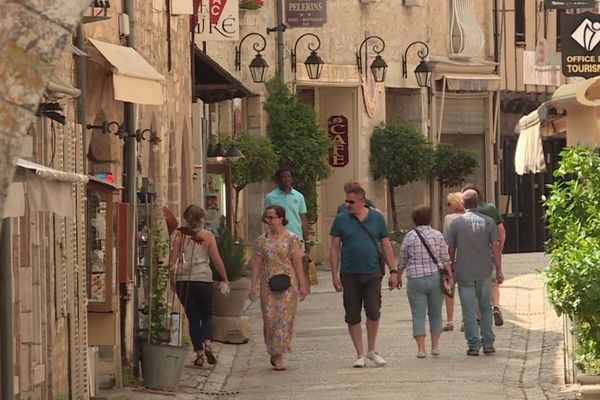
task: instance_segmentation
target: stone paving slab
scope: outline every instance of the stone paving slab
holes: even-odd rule
[[[333,290],[329,272],[319,270],[320,285],[312,288],[311,296],[299,306],[295,327],[294,352],[286,358],[288,371],[274,372],[269,363],[262,336],[262,320],[258,302],[248,304],[247,313],[251,318],[254,335],[249,343],[241,345],[214,344],[219,361],[217,366],[200,368],[186,367],[179,392],[160,394],[128,390],[126,399],[175,400],[220,399],[235,400],[308,399],[312,400],[359,399],[486,399],[569,400],[578,398],[572,387],[563,386],[562,321],[545,301],[542,278],[537,271],[548,263],[542,253],[503,255],[506,281],[501,290],[501,303],[506,325],[495,328],[497,355],[491,356],[469,357],[465,355],[466,345],[463,333],[458,330],[460,324],[455,322],[455,330],[443,334],[440,348],[443,354],[437,359],[429,357],[422,360],[416,358],[416,347],[411,336],[411,317],[405,290],[382,293],[383,307],[378,349],[388,362],[388,366],[353,369],[354,351],[344,322],[341,295]],[[460,305],[457,297],[456,315],[460,318]],[[189,355],[189,364],[193,362],[194,353]]]

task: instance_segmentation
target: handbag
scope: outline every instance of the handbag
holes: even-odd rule
[[[308,254],[303,257],[303,266],[306,279],[310,286],[319,284],[317,273],[316,265],[312,259]]]
[[[380,269],[381,275],[385,275],[385,260],[379,243],[375,238],[373,234],[363,225],[361,221],[357,219],[358,223],[361,228],[365,231],[373,243],[376,249]]]
[[[282,292],[286,290],[290,287],[291,283],[290,275],[285,274],[278,274],[272,276],[269,280],[269,287],[272,292]]]
[[[437,260],[430,248],[428,244],[420,232],[416,228],[415,231],[417,235],[423,244],[432,260],[433,260],[436,266],[438,267],[440,275],[440,286],[443,293],[450,298],[454,298],[454,288],[447,270],[444,268],[440,268]]]

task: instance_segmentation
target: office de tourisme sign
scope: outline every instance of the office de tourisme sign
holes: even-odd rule
[[[562,73],[566,76],[577,76],[589,78],[600,75],[600,15],[589,12],[585,12],[580,14],[563,14],[561,17],[561,33]]]

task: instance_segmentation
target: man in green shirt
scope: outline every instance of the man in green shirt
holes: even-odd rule
[[[280,205],[285,209],[288,222],[286,228],[297,235],[302,242],[306,245],[306,241],[310,238],[308,236],[309,230],[307,216],[307,208],[304,195],[292,187],[293,182],[291,173],[289,169],[282,168],[276,172],[275,177],[278,186],[266,196],[264,203],[264,209],[272,205]]]
[[[500,244],[500,249],[502,252],[506,237],[506,232],[501,215],[497,208],[493,203],[485,202],[479,189],[474,184],[470,183],[464,186],[461,191],[463,193],[467,190],[471,189],[476,191],[480,200],[479,206],[477,209],[478,212],[491,218],[495,221],[498,229]],[[494,278],[495,274],[495,270],[492,274],[492,299],[494,322],[496,326],[502,326],[504,322],[502,314],[499,307],[500,295],[498,284]]]

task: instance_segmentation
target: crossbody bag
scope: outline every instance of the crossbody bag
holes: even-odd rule
[[[441,268],[437,260],[429,246],[427,242],[419,231],[415,228],[415,232],[419,238],[426,249],[429,255],[434,262],[438,269],[440,274],[440,284],[442,292],[448,297],[453,298],[454,296],[454,288],[451,281],[450,277],[446,268]]]
[[[368,236],[371,240],[376,249],[380,270],[380,271],[384,276],[385,274],[385,261],[383,255],[382,249],[381,249],[379,241],[377,241],[373,234],[365,227],[361,221],[356,218],[360,227],[366,232]]]

